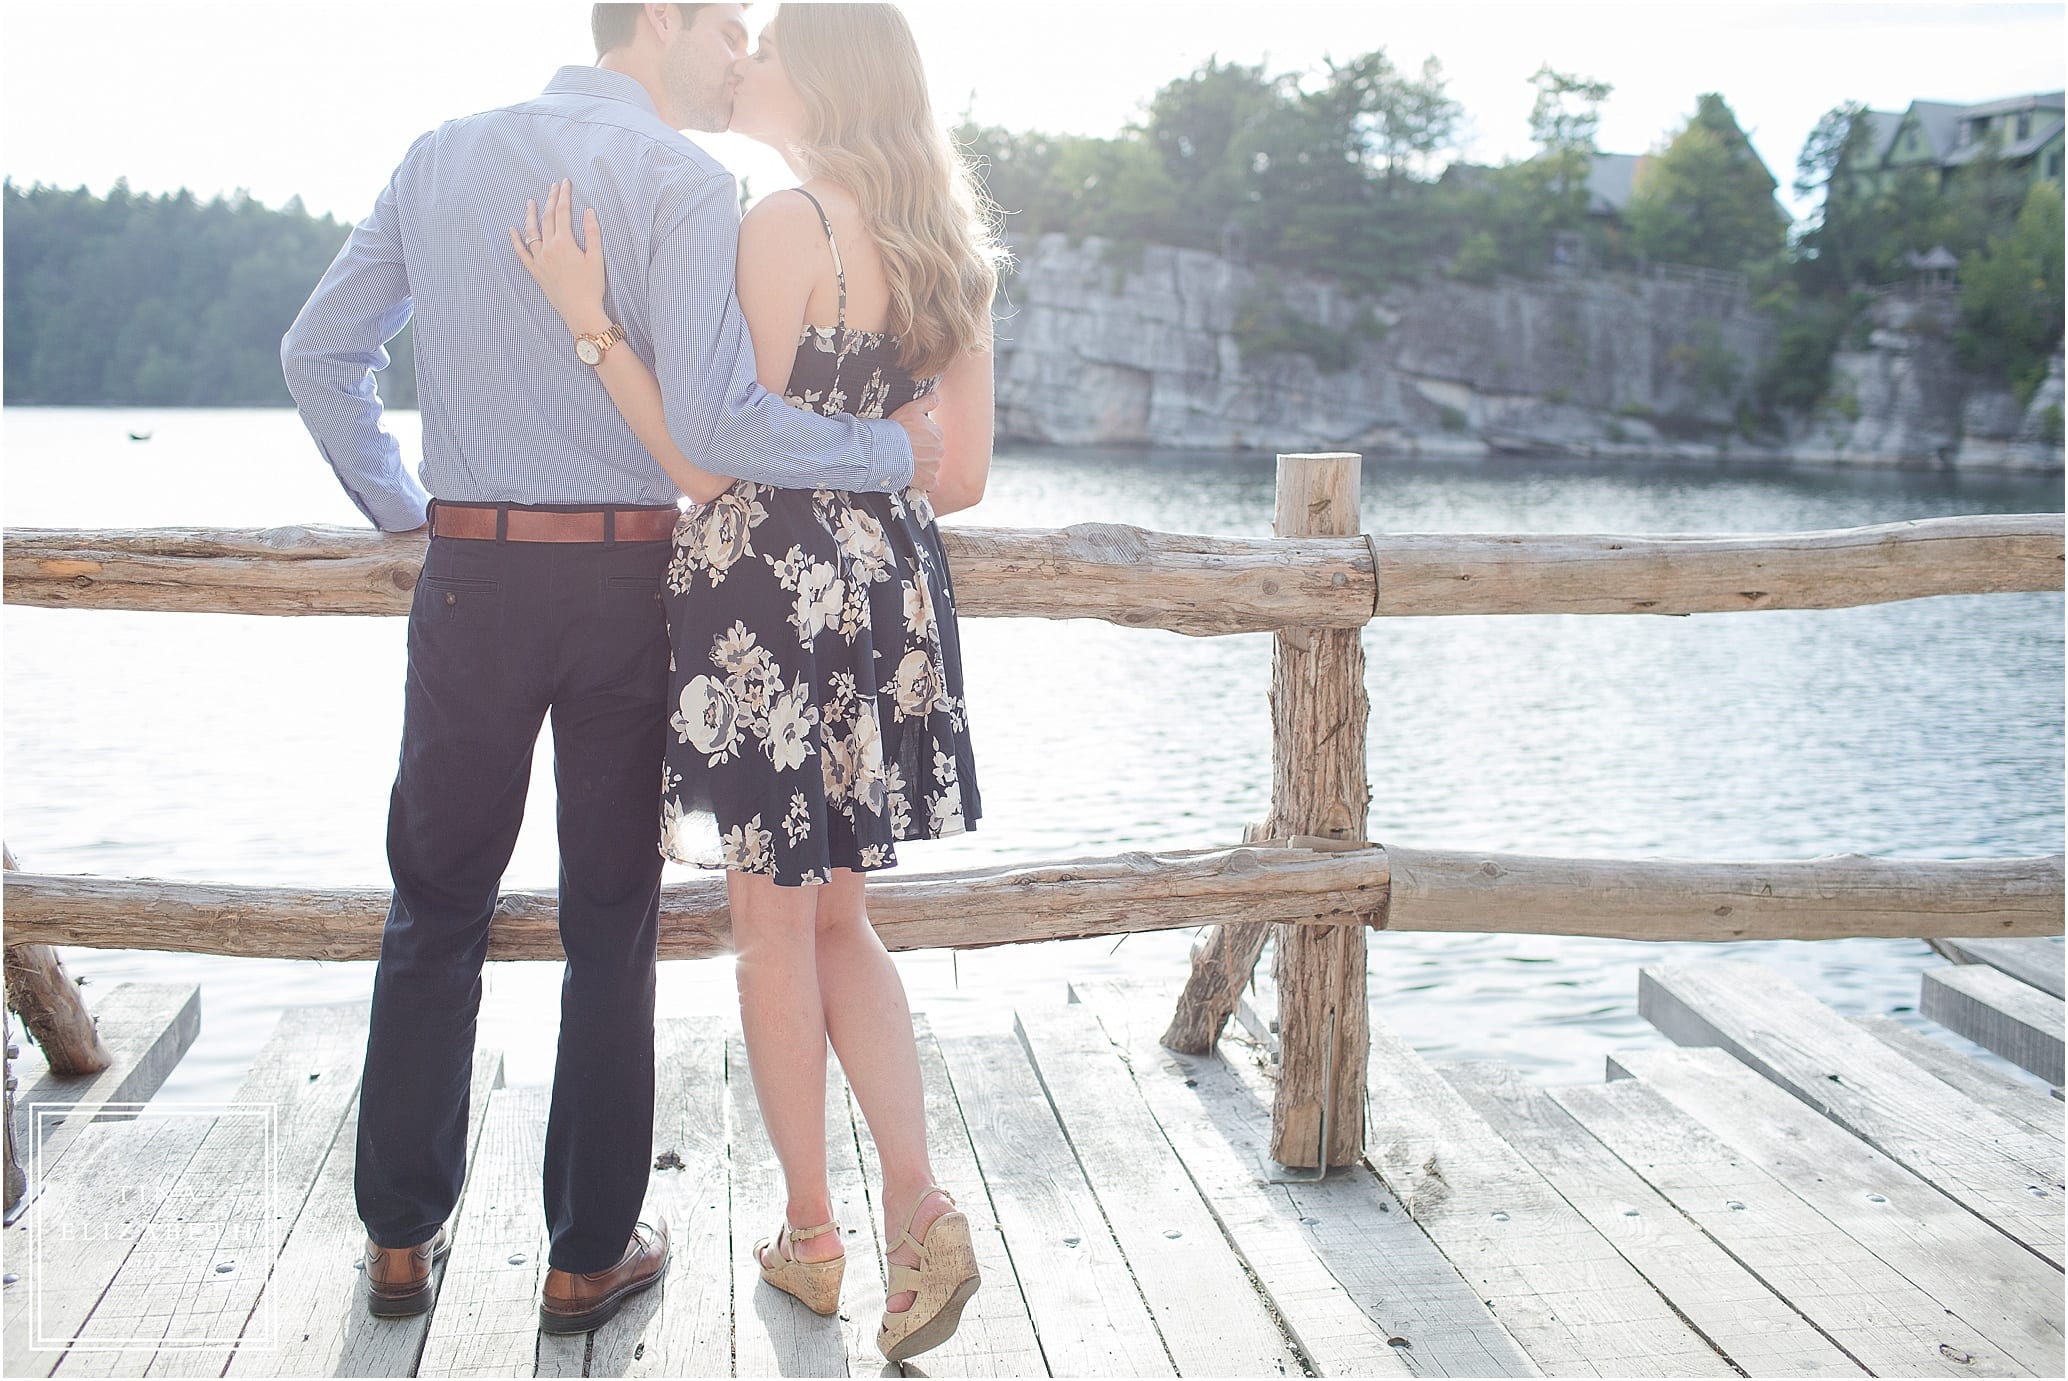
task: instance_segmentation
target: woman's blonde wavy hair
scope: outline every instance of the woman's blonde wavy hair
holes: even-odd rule
[[[900,338],[899,364],[917,379],[937,375],[968,350],[989,348],[991,306],[1006,253],[998,235],[996,210],[932,113],[920,57],[906,20],[894,5],[882,3],[783,3],[767,29],[808,114],[801,159],[808,176],[825,178],[852,193],[881,255],[890,293],[889,330]]]

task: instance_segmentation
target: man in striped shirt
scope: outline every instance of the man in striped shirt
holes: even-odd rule
[[[786,487],[892,491],[933,480],[941,437],[920,403],[886,421],[829,418],[792,408],[757,384],[750,338],[732,293],[738,214],[735,180],[677,130],[723,130],[731,116],[731,68],[748,42],[742,5],[595,5],[596,67],[563,67],[538,98],[449,122],[416,141],[281,343],[286,380],[318,448],[366,519],[400,541],[430,540],[410,615],[403,738],[387,833],[395,889],[377,968],[358,1126],[356,1200],[367,1229],[366,1298],[376,1315],[414,1314],[431,1307],[431,1276],[465,1172],[469,1085],[482,973],[500,880],[519,832],[536,736],[551,715],[558,803],[561,938],[567,961],[543,1182],[550,1246],[540,1326],[556,1333],[592,1329],[661,1275],[668,1254],[665,1222],[639,1220],[652,1148],[660,778],[669,651],[659,595],[680,495],[629,429],[592,370],[598,349],[634,349],[661,382],[672,439],[703,470]],[[525,202],[570,175],[613,230],[604,245],[617,338],[581,350],[507,247]],[[421,481],[404,468],[373,383],[388,341],[413,319],[423,443]]]

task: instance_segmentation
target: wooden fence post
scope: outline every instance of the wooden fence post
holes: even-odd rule
[[[1353,1163],[1363,1154],[1365,1061],[1369,1045],[1363,926],[1281,926],[1277,946],[1281,1077],[1273,1112],[1272,1157],[1295,1168]],[[1364,839],[1369,800],[1365,761],[1367,703],[1360,629],[1289,628],[1275,636],[1272,689],[1273,751],[1272,809],[1262,833],[1272,838],[1305,835],[1352,841]],[[1199,953],[1162,1044],[1197,1054],[1211,1049],[1247,983],[1269,932],[1264,923],[1218,926]],[[1278,458],[1276,532],[1279,537],[1355,535],[1359,530],[1359,455],[1283,455]],[[1323,1104],[1329,1106],[1329,1147],[1320,1147]]]
[[[51,1072],[62,1077],[103,1072],[112,1062],[112,1057],[100,1039],[96,1025],[77,986],[66,973],[55,949],[45,944],[7,945],[3,956],[6,1004],[20,1016],[28,1033],[42,1049]],[[11,851],[0,844],[0,869],[19,871]]]

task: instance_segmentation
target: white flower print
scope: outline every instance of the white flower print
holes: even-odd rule
[[[937,635],[934,612],[929,585],[924,578],[902,582],[904,617],[908,634],[914,637],[931,639]]]
[[[910,806],[900,764],[893,762],[886,765],[884,781],[886,811],[889,816],[893,838],[907,838],[911,822]]]
[[[808,645],[817,634],[839,618],[845,599],[844,584],[834,563],[814,560],[809,562],[798,583],[796,599],[790,621],[798,631],[801,644]]]
[[[951,789],[934,794],[929,803],[936,833],[943,835],[961,832],[965,829],[960,792]]]
[[[943,696],[943,689],[938,665],[925,647],[915,647],[908,650],[898,668],[894,684],[896,717],[900,720],[930,713],[939,706]]]
[[[890,852],[888,845],[871,844],[862,846],[860,850],[860,863],[864,869],[873,869],[885,866]]]
[[[663,801],[661,822],[660,853],[667,858],[677,857],[679,850],[680,834],[684,813],[680,800],[672,796],[666,796]]]
[[[682,780],[681,774],[673,769],[672,765],[664,759],[661,771],[661,791],[664,797],[668,796]]]
[[[863,389],[861,397],[853,411],[856,418],[882,419],[884,406],[889,390],[888,383],[879,369],[872,372]]]
[[[802,791],[793,793],[782,826],[793,848],[811,833],[810,815],[808,802]]]
[[[793,545],[780,560],[771,554],[764,558],[781,587],[786,590],[795,590],[808,562],[800,545]]]
[[[711,658],[713,664],[729,676],[740,674],[757,650],[757,636],[740,620],[735,620],[730,629],[713,639]]]
[[[780,771],[795,770],[812,753],[811,730],[818,722],[818,709],[810,701],[809,689],[801,678],[791,688],[777,697],[770,710],[768,729],[763,745],[776,769]]]
[[[881,525],[872,515],[850,504],[840,513],[835,528],[835,535],[843,554],[850,563],[849,577],[869,584],[888,579],[893,555]]]
[[[762,816],[757,812],[746,824],[734,826],[721,841],[721,855],[726,868],[747,872],[774,875],[774,863],[771,851],[772,832],[761,828]]]
[[[678,736],[678,742],[688,743],[709,756],[707,765],[715,766],[735,754],[741,740],[738,707],[723,683],[709,676],[699,675],[684,686],[680,694],[678,711],[670,721]]]
[[[699,538],[698,562],[709,569],[713,586],[722,582],[726,573],[743,557],[751,554],[750,531],[768,516],[757,496],[758,486],[743,482],[696,511],[696,534]]]

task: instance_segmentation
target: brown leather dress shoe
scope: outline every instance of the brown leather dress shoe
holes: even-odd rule
[[[367,1239],[363,1267],[369,1312],[378,1317],[403,1317],[422,1313],[431,1307],[433,1296],[431,1281],[433,1263],[448,1252],[451,1238],[443,1225],[430,1239],[413,1247],[382,1248]]]
[[[617,1264],[600,1272],[578,1274],[549,1268],[542,1291],[540,1331],[553,1334],[587,1332],[599,1326],[615,1315],[629,1296],[656,1283],[664,1272],[669,1252],[668,1228],[664,1218],[655,1214],[651,1223],[644,1221],[637,1223],[625,1253]]]

